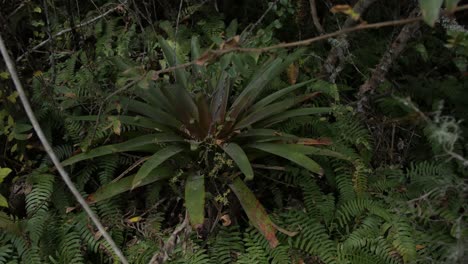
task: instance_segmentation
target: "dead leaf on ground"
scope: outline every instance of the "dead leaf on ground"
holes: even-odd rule
[[[227,214],[223,215],[221,218],[223,227],[224,226],[230,226],[232,222],[229,215]]]

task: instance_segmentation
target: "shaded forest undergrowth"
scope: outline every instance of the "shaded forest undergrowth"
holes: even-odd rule
[[[278,1],[158,1],[111,3],[104,1],[79,2],[27,1],[0,5],[1,33],[12,56],[44,132],[74,182],[130,263],[465,263],[467,259],[467,137],[466,116],[468,36],[464,28],[465,10],[454,15],[435,12],[441,7],[429,0],[420,5],[409,1]],[[0,263],[109,263],[121,261],[69,192],[37,138],[23,110],[6,67],[0,63],[0,141],[0,242]],[[295,48],[246,53],[243,48],[262,48],[310,38],[355,26],[419,16],[422,9],[424,21],[349,33]],[[445,9],[455,4],[459,1],[445,1]]]

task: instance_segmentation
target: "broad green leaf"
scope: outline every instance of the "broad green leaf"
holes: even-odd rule
[[[4,196],[0,194],[0,207],[7,207],[8,209],[8,204],[7,200]]]
[[[10,168],[0,168],[0,182],[1,184],[4,180],[12,171]]]
[[[285,88],[280,90],[264,98],[256,103],[252,106],[252,111],[254,111],[266,106],[267,105],[292,92],[297,89],[301,88],[314,81],[315,80],[310,80]]]
[[[223,149],[234,161],[245,176],[247,181],[248,180],[252,180],[254,176],[254,173],[249,160],[247,156],[243,150],[238,144],[234,143],[229,143],[224,146],[223,145]]]
[[[253,226],[257,228],[264,236],[269,243],[271,248],[275,248],[279,243],[275,233],[276,233],[275,225],[274,224],[269,217],[264,208],[252,192],[238,176],[229,186],[233,191],[239,200],[250,221],[252,222]]]
[[[158,167],[150,172],[140,183],[139,185],[134,187],[133,184],[136,174],[126,177],[114,182],[109,183],[100,187],[96,192],[89,195],[86,200],[90,204],[102,201],[108,199],[137,187],[140,187],[151,183],[169,178],[172,174],[172,170],[166,167]]]
[[[445,5],[448,11],[452,12],[457,6],[460,1],[461,0],[445,0]]]
[[[421,9],[424,20],[428,25],[433,26],[434,26],[436,20],[439,18],[440,10],[444,0],[419,0],[420,8]]]
[[[98,147],[87,152],[76,155],[62,162],[62,165],[65,166],[71,165],[77,162],[102,156],[110,154],[131,151],[137,151],[143,149],[149,145],[153,145],[168,142],[182,142],[183,138],[173,134],[159,133],[161,134],[153,134],[141,136],[131,139],[125,142],[121,143]]]
[[[0,73],[0,79],[4,79],[5,80],[10,78],[10,74],[8,72],[2,71]]]
[[[161,37],[158,38],[158,39],[164,54],[164,56],[167,61],[171,67],[173,67],[181,63],[177,57],[175,52],[173,48],[169,45],[165,39]],[[188,88],[188,80],[187,73],[184,69],[180,68],[175,70],[176,81],[181,84],[184,88]]]
[[[301,152],[295,151],[293,149],[289,148],[287,144],[273,144],[264,143],[260,144],[253,144],[248,146],[282,157],[291,161],[313,172],[321,175],[323,174],[323,170],[321,166]]]
[[[200,175],[197,171],[197,173],[190,173],[187,178],[185,186],[185,203],[188,213],[191,225],[195,228],[197,228],[203,225],[204,219],[205,192],[204,175]]]
[[[328,107],[314,107],[310,108],[304,108],[289,110],[266,119],[261,121],[255,125],[258,127],[268,127],[272,125],[286,120],[294,117],[311,115],[318,114],[323,114],[330,113],[332,112],[332,108]]]
[[[132,189],[140,185],[143,180],[155,169],[165,161],[171,157],[179,153],[185,149],[180,146],[170,146],[160,150],[151,156],[141,167],[137,173],[133,181],[133,185]]]
[[[226,29],[226,38],[230,38],[235,36],[237,32],[238,27],[238,23],[237,19],[233,19],[235,20],[232,20],[228,27]]]

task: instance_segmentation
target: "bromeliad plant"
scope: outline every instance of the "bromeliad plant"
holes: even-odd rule
[[[144,83],[136,92],[137,98],[121,97],[115,98],[123,108],[127,109],[128,115],[113,115],[108,117],[121,123],[148,129],[152,132],[132,138],[122,143],[98,147],[87,152],[76,155],[62,162],[67,166],[82,161],[113,153],[134,151],[152,153],[135,174],[104,186],[87,198],[92,203],[106,199],[131,189],[174,176],[174,162],[185,179],[185,201],[191,224],[196,227],[202,225],[204,218],[205,196],[205,179],[211,176],[217,183],[229,186],[240,201],[248,217],[267,239],[274,248],[278,242],[275,233],[278,228],[270,219],[265,210],[244,182],[254,179],[255,174],[251,162],[269,155],[275,155],[301,166],[316,174],[322,174],[322,168],[308,155],[324,155],[344,158],[341,154],[312,145],[325,145],[329,143],[325,140],[303,138],[279,132],[271,128],[274,124],[299,116],[329,113],[332,108],[324,107],[301,107],[306,102],[316,97],[317,93],[296,93],[298,89],[307,87],[311,80],[281,89],[259,100],[260,96],[269,82],[279,74],[304,52],[299,51],[283,58],[273,58],[262,64],[240,92],[233,89],[236,76],[231,74],[224,68],[214,74],[217,78],[210,76],[206,68],[194,64],[193,75],[183,69],[176,69],[174,81]],[[160,44],[169,65],[173,66],[179,62],[168,42],[160,38]],[[200,54],[196,38],[192,42],[192,55],[196,57]],[[192,84],[197,78],[206,81],[201,89]],[[222,57],[221,64],[230,65],[230,61]],[[97,117],[87,116],[80,120],[92,120]],[[237,58],[230,56],[234,66]],[[239,175],[244,174],[244,181]]]

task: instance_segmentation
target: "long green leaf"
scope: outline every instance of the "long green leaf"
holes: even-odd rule
[[[282,101],[274,103],[258,109],[240,120],[235,126],[234,130],[240,130],[244,128],[254,124],[259,121],[275,115],[282,113],[288,109],[298,104],[303,101],[316,95],[316,93],[313,93],[286,99]]]
[[[117,153],[131,151],[137,151],[151,145],[168,142],[174,142],[183,141],[183,138],[173,134],[159,133],[161,134],[155,134],[145,135],[134,138],[122,143],[114,144],[100,147],[93,149],[88,152],[79,154],[72,157],[62,162],[62,165],[65,166],[71,165],[77,162],[114,153]]]
[[[247,181],[248,180],[252,180],[254,176],[254,173],[249,160],[247,156],[243,150],[238,144],[234,143],[229,143],[224,146],[223,145],[223,149],[234,161],[245,176]]]
[[[195,102],[188,91],[183,87],[179,85],[165,85],[161,90],[165,95],[169,102],[173,107],[173,112],[171,114],[178,117],[178,119],[184,123],[185,127],[189,127],[199,120],[198,108]]]
[[[197,36],[193,36],[191,40],[191,60],[193,61],[197,60],[200,56],[201,54],[199,40]],[[205,67],[201,66],[195,64],[194,66],[194,70],[197,74],[201,76],[204,75],[205,71]]]
[[[290,93],[297,89],[301,88],[314,81],[316,80],[310,80],[297,84],[296,84],[280,90],[264,98],[256,103],[252,106],[252,111],[255,111],[275,101],[285,95]]]
[[[285,121],[286,120],[295,117],[301,116],[305,116],[317,114],[323,114],[330,113],[332,112],[332,108],[328,107],[315,107],[311,108],[304,108],[289,110],[266,119],[261,121],[256,124],[257,127],[268,127],[274,124]]]
[[[125,192],[129,191],[134,188],[133,183],[136,174],[123,178],[115,182],[112,182],[102,186],[94,193],[89,195],[87,198],[87,203],[91,204],[102,201],[108,199]],[[169,178],[172,174],[172,170],[166,167],[160,167],[151,171],[148,175],[137,187],[141,187],[151,183]]]
[[[138,101],[127,98],[120,98],[123,108],[135,113],[141,114],[151,118],[156,122],[172,127],[179,129],[183,124],[173,116],[157,108],[151,106],[143,102]]]
[[[223,71],[220,76],[216,88],[214,95],[212,98],[210,107],[212,116],[212,123],[223,123],[225,118],[229,96],[230,88],[230,80],[227,71]]]
[[[166,131],[167,129],[168,131],[167,127],[160,124],[149,118],[141,116],[136,116],[116,115],[110,115],[108,116],[104,116],[108,119],[113,119],[118,120],[123,124],[141,127],[144,128],[154,129]],[[88,115],[86,116],[74,116],[68,117],[68,119],[76,121],[88,121],[95,122],[98,116],[94,115]]]
[[[204,94],[198,94],[196,98],[196,102],[198,110],[199,116],[199,121],[200,134],[202,138],[205,138],[208,134],[210,127],[212,123],[212,116],[209,110],[209,107]]]
[[[165,58],[170,66],[173,67],[180,63],[179,59],[173,49],[164,38],[160,37],[158,37],[159,45],[160,43]],[[182,68],[180,68],[175,70],[176,81],[181,84],[184,88],[188,88],[188,81],[187,72]]]
[[[284,138],[297,139],[298,137],[294,135],[289,134],[272,129],[250,129],[245,132],[241,133],[236,136],[236,138],[249,137],[259,138],[266,137],[273,137]]]
[[[233,119],[237,119],[238,115],[243,111],[244,111],[251,106],[257,97],[263,90],[267,84],[294,61],[296,60],[304,53],[305,49],[300,49],[292,54],[288,55],[286,59],[277,58],[273,62],[265,64],[267,65],[266,69],[261,69],[255,76],[252,80],[245,88],[237,98],[234,102],[230,109],[229,116]]]
[[[205,192],[204,175],[200,175],[197,171],[197,173],[190,173],[187,178],[185,186],[185,203],[188,213],[191,225],[195,228],[197,228],[203,225],[204,219]]]
[[[321,175],[323,174],[323,170],[320,165],[313,160],[308,157],[304,154],[293,150],[289,148],[287,144],[275,144],[261,143],[263,144],[258,144],[248,145],[253,148],[254,148],[282,157],[291,161],[313,172]]]
[[[340,159],[347,160],[351,160],[351,158],[344,155],[335,151],[330,150],[328,149],[320,148],[312,146],[306,146],[298,144],[281,144],[282,148],[289,150],[287,151],[296,152],[304,155],[323,156],[334,157]],[[254,148],[263,147],[270,148],[278,145],[280,144],[270,143],[255,143],[257,144],[252,144],[248,146],[251,147],[256,147]]]
[[[276,233],[275,226],[266,212],[264,208],[252,192],[238,176],[229,186],[233,191],[239,200],[250,221],[252,222],[253,226],[257,228],[264,236],[267,240],[272,248],[275,248],[279,243],[275,233]]]
[[[277,58],[268,65],[261,73],[256,75],[257,77],[252,80],[244,89],[241,93],[236,99],[232,105],[229,112],[229,118],[236,119],[240,112],[246,109],[248,105],[254,101],[256,97],[271,80],[280,72],[282,64],[282,59]]]
[[[171,112],[172,108],[167,99],[162,92],[160,87],[159,87],[155,85],[151,85],[146,89],[135,89],[135,90],[140,98],[144,100],[150,105],[153,107],[160,109],[166,112]]]
[[[137,173],[133,181],[132,185],[133,185],[132,189],[137,187],[151,172],[165,161],[171,157],[179,153],[185,149],[180,146],[170,146],[160,150],[151,156],[142,166]]]

